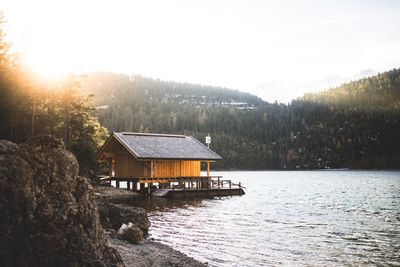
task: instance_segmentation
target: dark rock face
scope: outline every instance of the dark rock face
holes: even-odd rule
[[[148,236],[148,229],[150,226],[150,222],[148,218],[146,210],[142,208],[137,207],[133,207],[121,204],[99,203],[99,212],[101,224],[105,228],[117,230],[124,224],[132,223],[142,230],[144,236]]]
[[[93,188],[86,179],[78,176],[78,164],[74,156],[69,152],[65,150],[63,144],[51,136],[43,136],[30,139],[25,144],[17,145],[1,139],[0,144],[0,266],[124,266],[120,255],[106,244],[106,239],[98,217]]]

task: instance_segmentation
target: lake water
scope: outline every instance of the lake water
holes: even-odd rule
[[[396,171],[261,171],[259,172],[213,172],[212,174],[239,181],[247,188],[246,195],[202,200],[181,200],[151,199],[145,204],[151,220],[150,237],[175,248],[202,262],[207,262],[211,266],[400,266],[400,172]]]

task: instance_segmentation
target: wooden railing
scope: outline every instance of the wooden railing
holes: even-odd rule
[[[190,176],[168,177],[135,177],[107,176],[99,178],[102,181],[115,181],[118,188],[120,182],[127,182],[127,189],[131,189],[131,181],[135,186],[137,183],[142,184],[151,184],[155,183],[162,184],[169,184],[169,188],[175,189],[186,190],[193,190],[216,189],[237,189],[246,188],[239,183],[234,183],[230,180],[225,179],[221,176]],[[180,185],[172,185],[169,183],[176,183],[177,181]]]
[[[133,177],[113,176],[104,176],[106,177],[101,177],[100,180],[105,181],[134,181],[140,183],[160,183],[175,182],[179,182],[183,181],[190,182],[207,181],[211,179],[219,179],[223,177],[221,176],[189,176],[167,177]]]

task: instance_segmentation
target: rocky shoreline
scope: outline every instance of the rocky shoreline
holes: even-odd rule
[[[110,246],[118,251],[127,267],[133,267],[152,266],[157,267],[170,266],[183,267],[185,266],[200,267],[208,266],[176,250],[169,246],[162,244],[151,239],[146,239],[148,230],[150,226],[146,211],[144,209],[121,204],[126,201],[133,202],[132,200],[138,199],[138,194],[122,189],[110,187],[104,187],[100,186],[96,188],[97,193],[96,197],[99,209],[100,222],[106,230],[108,243]],[[143,235],[137,234],[137,230],[126,236],[118,235],[118,228],[123,224],[133,223],[135,228],[142,229]]]
[[[50,135],[31,138],[23,144],[17,144],[4,140],[0,140],[0,212],[1,216],[0,225],[0,266],[99,266],[104,267],[125,266],[119,253],[107,244],[107,239],[99,220],[98,210],[94,195],[94,190],[88,179],[78,176],[78,163],[74,155],[65,149],[64,144]]]
[[[15,144],[5,140],[0,140],[0,213],[3,217],[0,221],[0,266],[99,266],[104,267],[135,266],[207,266],[165,245],[147,239],[150,222],[144,209],[116,203],[125,200],[138,196],[125,190],[110,188],[94,188],[87,178],[78,176],[79,167],[75,157],[65,149],[63,143],[51,136],[46,135],[32,138],[22,144]]]
[[[142,267],[147,266],[162,267],[166,266],[185,267],[187,266],[192,267],[203,267],[208,266],[176,250],[171,247],[152,240],[145,240],[138,245],[132,244],[109,235],[108,239],[108,243],[110,246],[118,251],[127,267]]]

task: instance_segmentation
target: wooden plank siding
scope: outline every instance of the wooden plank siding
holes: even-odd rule
[[[155,161],[154,164],[154,176],[152,177],[168,177],[189,176],[200,176],[200,161]]]
[[[132,155],[125,153],[127,154],[117,154],[116,159],[117,164],[116,165],[116,176],[127,177],[143,177],[150,176],[149,172],[149,168],[145,165],[145,162],[141,161],[137,161]]]
[[[151,172],[150,167],[153,166],[153,171],[152,173],[153,177],[167,177],[192,176],[200,176],[200,161],[190,161],[166,160],[158,161],[154,160],[152,165],[150,161],[139,161],[134,158],[131,154],[125,153],[117,153],[116,158],[115,175],[122,177],[151,177]]]

